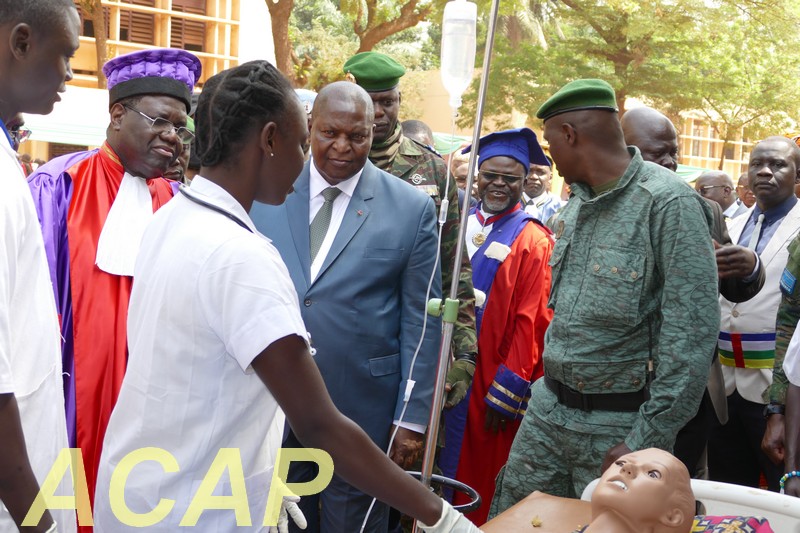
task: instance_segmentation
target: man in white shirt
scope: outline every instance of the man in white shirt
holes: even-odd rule
[[[73,79],[69,59],[79,46],[79,17],[71,0],[15,0],[0,3],[0,124],[4,134],[0,140],[0,336],[0,519],[0,531],[17,531],[30,508],[42,483],[61,450],[68,446],[63,408],[59,328],[40,227],[31,197],[4,124],[21,112],[44,114],[51,112],[66,81]],[[74,512],[54,511],[34,518],[36,524],[25,531],[56,531],[56,519],[59,531],[75,531]]]
[[[529,173],[523,189],[522,200],[525,211],[544,223],[560,209],[565,204],[559,198],[550,192],[552,173],[552,160],[546,156],[551,165],[531,164]]]
[[[723,372],[729,414],[727,423],[713,425],[708,448],[709,475],[712,480],[758,487],[762,473],[770,490],[777,491],[782,470],[760,448],[767,424],[764,411],[770,392],[776,349],[776,324],[783,287],[786,283],[783,274],[790,255],[788,247],[800,230],[800,204],[794,194],[794,186],[800,182],[800,149],[786,137],[767,137],[756,145],[750,155],[749,166],[750,185],[758,201],[749,214],[734,219],[728,224],[732,241],[757,251],[765,272],[765,284],[756,296],[744,302],[732,301],[720,296],[721,320],[718,349]]]
[[[379,448],[387,449],[393,429],[398,428],[389,453],[394,462],[407,469],[419,455],[430,411],[441,329],[439,320],[425,316],[425,301],[441,293],[434,205],[431,197],[374,166],[368,159],[373,129],[373,104],[368,94],[356,84],[341,82],[324,87],[317,97],[312,113],[311,158],[294,184],[294,191],[283,205],[274,207],[255,203],[250,213],[257,228],[271,239],[286,263],[300,299],[302,315],[316,350],[316,361],[336,407],[365,430]],[[336,476],[321,496],[304,498],[300,505],[309,522],[309,532],[359,531],[372,500]],[[366,532],[386,532],[388,508],[379,501],[369,515]],[[290,470],[289,481],[296,482],[310,479],[316,475],[301,466]],[[300,446],[292,434],[284,446]],[[410,391],[407,407],[403,400]]]

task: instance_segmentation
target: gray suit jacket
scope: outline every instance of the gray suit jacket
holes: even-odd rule
[[[315,281],[310,280],[309,223],[309,162],[303,169],[285,203],[277,207],[255,203],[250,214],[257,228],[272,240],[287,265],[300,300],[302,315],[316,351],[315,359],[335,405],[366,431],[378,446],[385,449],[393,420],[399,418],[402,409],[405,385],[422,331],[428,282],[433,275],[432,297],[441,297],[441,274],[436,260],[438,248],[435,209],[431,198],[408,184],[378,169],[367,161],[331,248]],[[403,421],[425,425],[429,417],[442,326],[438,318],[428,317],[424,339],[413,367],[412,379],[417,381]]]

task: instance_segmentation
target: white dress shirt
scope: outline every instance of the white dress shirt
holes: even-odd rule
[[[466,235],[465,234],[467,250],[470,260],[479,247],[474,244],[472,240],[476,233],[482,233],[488,237],[494,224],[487,224],[483,226],[474,213],[468,217]],[[488,220],[493,214],[487,213],[481,209],[480,211],[485,220]]]
[[[740,205],[738,202],[734,201],[728,208],[723,211],[723,215],[728,219],[733,218]]]
[[[330,223],[326,235],[314,260],[310,267],[310,278],[312,282],[315,280],[324,262],[342,222],[345,213],[363,171],[363,167],[352,177],[335,185],[341,192],[333,202],[333,206]],[[309,226],[324,203],[322,191],[331,186],[322,176],[316,167],[312,158],[310,166],[309,197]]]

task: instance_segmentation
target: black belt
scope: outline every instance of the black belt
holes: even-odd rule
[[[647,387],[635,392],[625,393],[595,394],[584,394],[576,391],[546,375],[544,377],[545,384],[557,397],[559,403],[568,407],[587,411],[598,410],[609,411],[632,412],[638,411],[641,404],[649,399],[649,392]]]

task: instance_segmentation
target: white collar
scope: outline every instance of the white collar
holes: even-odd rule
[[[323,190],[331,186],[323,177],[315,165],[312,158],[310,166],[309,195],[309,200],[321,194]],[[358,172],[348,179],[338,183],[335,187],[341,190],[341,192],[351,198],[363,172],[363,167]]]
[[[152,198],[145,179],[137,177],[125,172],[100,234],[97,246],[95,263],[101,271],[120,276],[133,276],[135,260],[140,248],[142,236],[153,215]]]
[[[255,234],[260,235],[248,214],[240,203],[226,190],[217,184],[205,178],[198,174],[193,179],[188,189],[190,194],[203,200],[233,215],[240,220]]]
[[[737,201],[734,201],[728,208],[723,211],[723,215],[728,218],[732,218],[735,213],[738,209],[739,205]]]

